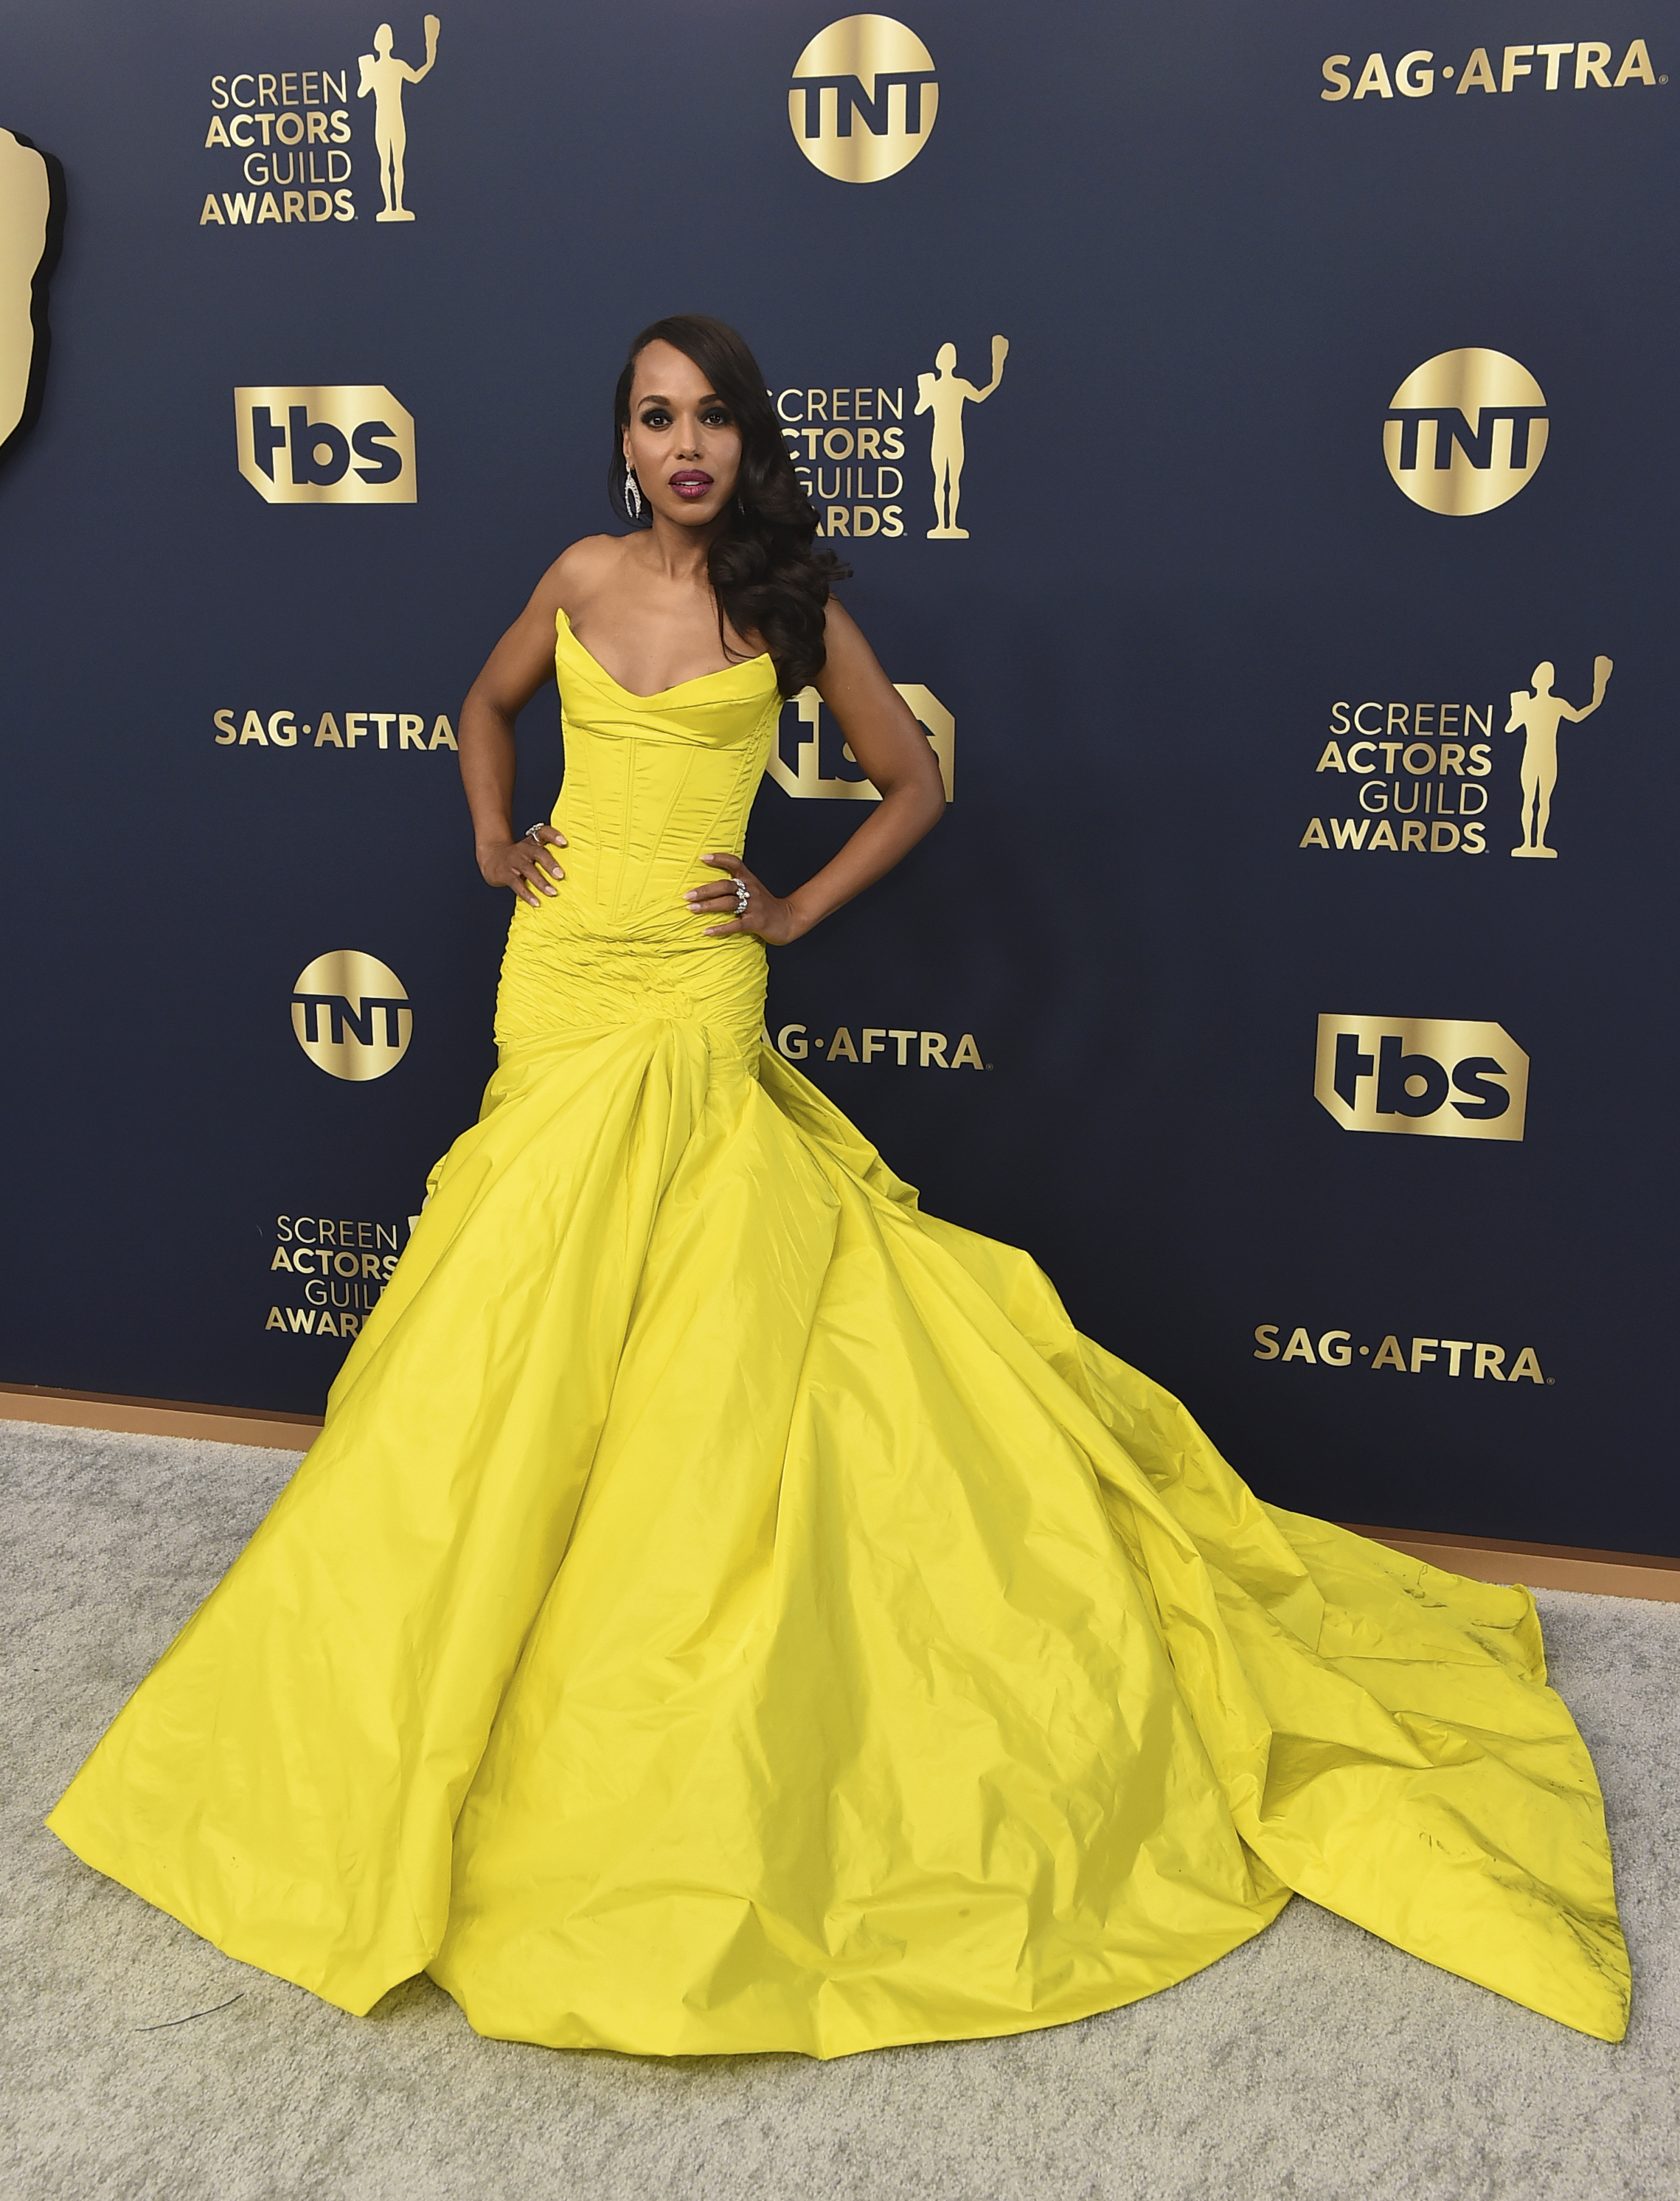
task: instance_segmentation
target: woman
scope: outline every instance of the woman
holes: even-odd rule
[[[1406,1949],[1595,2035],[1622,2036],[1629,1987],[1597,1784],[1585,1749],[1545,1676],[1531,1598],[1463,1581],[1254,1499],[1175,1401],[1075,1330],[1026,1256],[929,1218],[846,1121],[760,1040],[765,943],[792,942],[902,858],[944,807],[931,753],[829,584],[757,364],[730,330],[680,316],[639,337],[618,390],[614,482],[639,530],[572,546],[491,656],[462,713],[462,760],[483,875],[517,895],[496,1012],[500,1061],[479,1120],[439,1164],[411,1245],[334,1385],[324,1433],[237,1564],[121,1713],[50,1821],[71,1848],[232,1953],[358,2012],[424,1968],[488,2034],[666,2054],[791,2049],[813,2053],[1020,2031],[1111,2009],[1186,1975],[1251,1936],[1299,1891]],[[883,799],[834,860],[787,898],[769,891],[737,852],[784,696],[814,680]],[[564,708],[567,771],[553,825],[513,835],[513,719],[554,664]]]

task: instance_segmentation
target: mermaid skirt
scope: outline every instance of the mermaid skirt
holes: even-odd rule
[[[793,2049],[823,2057],[893,2043],[1012,2033],[1108,2010],[1180,1980],[1253,1935],[1297,1892],[1424,1958],[1595,2035],[1624,2033],[1630,1984],[1594,1768],[1546,1670],[1529,1594],[1470,1582],[1256,1499],[1174,1398],[1078,1332],[1026,1255],[933,1218],[818,1091],[705,1001],[672,995],[617,1021],[524,1012],[504,985],[503,1058],[480,1120],[444,1158],[409,1247],[335,1385],[325,1430],[243,1554],[117,1719],[49,1822],[76,1852],[233,1954],[357,2013],[426,1969],[486,2034],[667,2055]]]

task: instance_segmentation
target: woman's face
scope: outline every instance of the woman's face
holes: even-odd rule
[[[661,517],[686,527],[704,525],[724,514],[735,490],[741,460],[741,437],[731,412],[688,356],[662,340],[647,344],[636,357],[623,452],[645,496]]]

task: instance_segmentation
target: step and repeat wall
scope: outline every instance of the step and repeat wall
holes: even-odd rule
[[[1671,853],[1675,829],[1673,15],[1646,0],[1126,3],[922,0],[902,20],[782,0],[402,7],[20,2],[0,26],[3,580],[9,1297],[1,1375],[14,1382],[313,1410],[405,1243],[429,1165],[477,1109],[507,901],[479,881],[456,768],[460,699],[553,556],[606,526],[612,389],[630,334],[670,311],[721,315],[754,346],[827,537],[855,569],[843,595],[937,748],[954,799],[945,825],[887,883],[772,962],[768,1037],[861,1124],[934,1211],[1033,1250],[1085,1329],[1176,1389],[1263,1496],[1343,1519],[1661,1552],[1680,1552],[1673,1474]],[[752,825],[752,861],[782,889],[827,859],[875,796],[814,694],[790,701]],[[547,813],[564,766],[553,689],[522,719],[518,822]],[[63,251],[50,269],[54,182],[62,163]]]

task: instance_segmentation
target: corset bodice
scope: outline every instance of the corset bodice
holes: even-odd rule
[[[681,898],[686,889],[719,876],[700,860],[709,851],[741,852],[747,818],[773,738],[781,701],[772,660],[764,654],[644,697],[622,687],[577,639],[563,609],[557,616],[556,662],[565,754],[565,778],[552,819],[569,843],[559,857],[566,877],[540,909],[517,903],[504,959],[495,1036],[505,1048],[570,1030],[660,1015],[696,1018],[720,1041],[746,1052],[758,1037],[765,971],[762,946],[750,936],[711,940]]]

